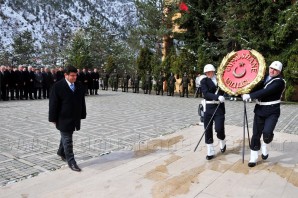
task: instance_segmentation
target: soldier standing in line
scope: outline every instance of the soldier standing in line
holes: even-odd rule
[[[116,69],[115,68],[111,76],[112,87],[112,91],[118,91],[118,86],[119,76]]]
[[[130,77],[129,73],[128,75],[126,69],[125,71],[122,78],[122,92],[128,92],[128,82],[130,78]]]
[[[157,79],[156,90],[156,95],[160,95],[160,91],[162,96],[164,92],[163,89],[163,84],[165,80],[165,78],[162,71],[160,71],[160,73]]]
[[[180,85],[182,85],[182,96],[180,97],[184,97],[185,93],[187,98],[188,98],[188,86],[190,83],[190,81],[185,71],[183,78],[182,76],[182,80]]]
[[[108,88],[108,85],[109,75],[104,68],[102,75],[101,73],[102,83],[102,90],[106,90],[107,92]]]
[[[138,73],[138,72],[137,70],[134,76],[132,81],[133,83],[133,93],[139,93],[139,87],[140,77]]]
[[[150,73],[149,72],[148,70],[147,73],[145,77],[144,90],[144,94],[149,94],[147,93],[151,94],[152,82],[152,77]]]
[[[167,88],[168,92],[167,90],[168,94],[166,95],[170,96],[174,96],[174,91],[175,87],[176,79],[171,71],[169,78],[168,79],[168,90]]]

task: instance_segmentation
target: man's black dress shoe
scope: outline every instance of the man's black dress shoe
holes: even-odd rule
[[[222,154],[223,153],[226,151],[226,146],[225,144],[224,148],[220,149]]]
[[[269,154],[265,155],[262,154],[261,156],[263,160],[266,160],[268,158]]]
[[[214,155],[208,156],[207,154],[206,159],[209,160],[213,159]]]
[[[69,165],[70,169],[74,171],[80,172],[81,170],[78,166],[77,164],[73,163]]]
[[[249,162],[248,165],[249,167],[253,167],[256,166],[256,163],[252,162]]]

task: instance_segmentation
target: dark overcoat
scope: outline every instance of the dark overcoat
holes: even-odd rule
[[[76,130],[80,130],[81,119],[86,119],[85,91],[83,86],[79,82],[75,82],[75,91],[73,92],[70,88],[65,79],[62,79],[53,85],[53,88],[50,96],[49,105],[49,122],[56,122],[56,128],[63,132],[72,132]]]
[[[221,95],[225,95],[223,91],[219,89],[219,90],[216,94],[216,92],[218,88],[213,82],[210,78],[203,78],[201,82],[201,86],[202,92],[206,101],[218,101],[218,97]],[[210,104],[206,105],[206,114],[210,114],[212,115],[215,111],[218,105],[219,104]],[[225,114],[225,107],[224,103],[220,103],[219,107],[216,112],[215,115],[220,115]]]

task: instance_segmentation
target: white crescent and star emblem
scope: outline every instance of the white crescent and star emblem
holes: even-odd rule
[[[239,78],[243,77],[246,73],[246,69],[244,68],[243,72],[239,73],[236,73],[236,71],[238,68],[238,66],[236,66],[233,71],[233,73],[234,77]],[[245,64],[242,62],[240,63],[239,64],[240,67],[244,67]]]

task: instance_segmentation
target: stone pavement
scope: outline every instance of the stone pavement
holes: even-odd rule
[[[253,168],[248,168],[249,150],[247,148],[244,163],[242,163],[242,140],[241,127],[227,125],[227,130],[231,131],[227,137],[227,149],[225,153],[221,153],[218,145],[216,145],[216,157],[208,162],[205,158],[206,152],[206,146],[202,143],[194,153],[193,149],[196,144],[194,137],[203,134],[203,126],[193,126],[162,137],[136,144],[133,149],[112,152],[111,154],[87,160],[79,164],[83,171],[79,173],[72,171],[66,166],[56,171],[43,173],[36,177],[5,186],[0,189],[0,196],[4,198],[17,197],[28,198],[34,197],[38,198],[83,197],[106,197],[113,198],[126,197],[145,198],[149,197],[158,198],[181,197],[185,198],[196,197],[210,198],[235,197],[268,197],[272,198],[289,197],[296,197],[298,192],[298,156],[297,152],[298,146],[298,136],[284,133],[276,133],[275,139],[268,148],[270,157],[266,160],[259,159],[258,165]]]
[[[182,129],[186,129],[197,124],[199,120],[197,109],[200,99],[194,98],[186,98],[150,95],[105,91],[100,91],[98,96],[90,96],[86,97],[87,107],[87,119],[82,121],[82,130],[74,133],[74,143],[75,155],[78,162],[80,164],[95,157],[102,156],[115,150],[128,151],[132,151],[132,145],[169,134],[173,133]],[[0,102],[0,182],[1,186],[41,174],[42,173],[54,170],[61,168],[64,164],[56,154],[59,141],[59,134],[53,125],[47,121],[48,107],[48,100],[18,101]],[[282,113],[275,132],[294,133],[298,134],[297,125],[297,105],[286,105],[282,104]],[[243,102],[239,101],[226,101],[226,125],[242,127],[243,119]],[[252,125],[253,110],[254,104],[248,103],[247,108],[250,128]],[[197,140],[201,136],[197,136]]]

